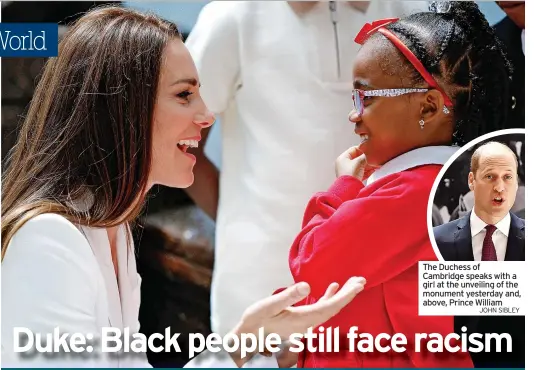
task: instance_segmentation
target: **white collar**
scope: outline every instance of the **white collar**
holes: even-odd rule
[[[459,148],[455,146],[428,146],[426,147],[418,148],[398,156],[387,162],[374,172],[367,181],[367,185],[372,183],[383,177],[419,166],[433,164],[444,165]]]
[[[471,233],[472,237],[476,235],[482,231],[487,225],[485,222],[478,217],[473,209],[471,213],[470,220]],[[500,231],[507,237],[508,237],[511,222],[511,218],[510,213],[506,213],[508,214],[496,224],[495,223],[495,227]]]
[[[522,48],[523,54],[525,54],[525,29],[523,29],[521,34]]]

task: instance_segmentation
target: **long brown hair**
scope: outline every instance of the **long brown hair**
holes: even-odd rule
[[[75,22],[59,44],[58,56],[48,60],[21,129],[18,140],[7,160],[8,167],[2,182],[2,212],[1,229],[3,258],[10,239],[29,219],[44,213],[57,213],[78,224],[95,227],[111,227],[134,220],[141,212],[148,185],[151,162],[151,139],[153,115],[163,52],[166,45],[173,38],[182,38],[176,26],[155,16],[115,6],[95,8]]]

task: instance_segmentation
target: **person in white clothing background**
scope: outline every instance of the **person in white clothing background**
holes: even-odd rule
[[[194,181],[193,170],[196,158],[187,151],[201,140],[200,130],[213,124],[214,119],[199,93],[200,82],[194,63],[175,25],[160,18],[113,6],[94,9],[75,22],[60,42],[58,56],[48,60],[25,119],[17,142],[8,159],[2,183],[2,214],[1,225],[2,247],[2,366],[7,367],[149,367],[144,354],[103,354],[97,340],[90,354],[73,353],[54,355],[35,353],[31,355],[16,353],[16,328],[24,328],[44,338],[58,328],[60,334],[80,335],[89,340],[96,340],[105,328],[115,328],[125,335],[139,333],[140,278],[136,268],[130,224],[141,212],[146,194],[155,183],[183,189]],[[337,282],[331,285],[320,302],[312,305],[293,307],[310,293],[308,283],[293,285],[281,293],[259,300],[246,311],[233,329],[233,334],[256,333],[263,326],[266,333],[279,333],[284,340],[293,332],[300,333],[327,320],[352,300],[365,284],[365,279],[351,278],[339,289]],[[238,353],[215,358],[207,351],[187,366],[241,367],[254,356],[240,358]],[[296,360],[294,355],[284,351],[280,356],[260,358],[255,366],[292,366]],[[234,289],[241,289],[241,283],[236,281]]]
[[[352,64],[360,47],[354,41],[354,36],[366,22],[385,17],[397,17],[428,9],[426,2],[373,1],[345,2],[329,2],[239,1],[235,2],[211,2],[204,7],[186,43],[197,66],[202,83],[202,93],[209,109],[220,116],[222,153],[220,174],[204,153],[202,142],[196,152],[195,183],[186,190],[196,203],[216,220],[215,261],[211,291],[211,330],[223,334],[233,327],[246,307],[257,299],[293,282],[288,265],[289,248],[300,229],[306,203],[313,194],[327,187],[335,178],[333,163],[340,154],[355,144],[347,114],[351,110]],[[239,282],[241,289],[232,289]],[[244,282],[242,276],[250,277]]]

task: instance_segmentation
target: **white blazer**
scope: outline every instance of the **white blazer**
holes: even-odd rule
[[[129,327],[130,334],[137,333],[140,327],[138,319],[141,279],[137,272],[132,237],[127,227],[120,226],[117,236],[118,287],[106,230],[75,225],[61,216],[54,214],[43,214],[32,219],[16,232],[9,244],[2,264],[1,323],[2,367],[150,367],[145,353],[137,354],[132,352],[121,355],[114,353],[102,353],[95,338],[92,353],[83,355],[70,353],[63,357],[40,354],[22,356],[14,351],[15,341],[14,329],[18,327],[27,328],[33,333],[52,334],[57,326],[62,333],[80,333],[88,337],[99,338],[103,328],[113,327],[122,330]],[[186,367],[237,367],[228,355],[214,356],[206,351],[189,363]],[[275,358],[259,357],[248,366],[265,367],[277,367]]]

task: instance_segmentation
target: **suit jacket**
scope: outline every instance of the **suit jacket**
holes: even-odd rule
[[[118,285],[106,230],[75,225],[57,214],[43,214],[32,219],[16,232],[9,244],[2,265],[2,326],[1,330],[2,362],[3,367],[104,367],[108,368],[123,367],[150,367],[145,353],[137,354],[130,352],[123,356],[112,354],[102,354],[95,343],[92,355],[87,357],[76,355],[50,358],[41,354],[26,357],[14,352],[14,327],[26,327],[34,333],[53,333],[54,327],[59,327],[62,333],[73,333],[92,334],[94,338],[101,334],[102,328],[113,327],[122,330],[128,327],[131,334],[138,333],[140,326],[138,320],[141,280],[137,272],[132,238],[128,227],[121,226],[117,235]],[[232,359],[224,352],[219,356],[206,351],[188,363],[185,367],[237,367]],[[276,367],[276,359],[259,356],[244,367]],[[163,343],[158,340],[155,345]]]
[[[475,367],[525,367],[525,321],[524,316],[456,316],[454,325],[456,333],[461,334],[462,325],[467,327],[467,333],[509,333],[512,338],[512,352],[508,353],[503,352],[499,353],[470,353]],[[449,261],[474,261],[470,223],[470,213],[457,220],[433,228],[436,243],[444,260]],[[505,261],[525,261],[525,221],[510,212],[511,219]]]
[[[504,45],[508,57],[512,64],[514,69],[510,89],[510,95],[515,98],[515,107],[512,108],[514,104],[513,99],[510,103],[510,109],[505,128],[525,128],[525,56],[522,49],[521,38],[522,30],[508,17],[506,17],[494,26],[495,32]]]
[[[471,211],[463,217],[433,228],[434,236],[438,247],[442,256],[445,261],[474,261],[471,239],[470,219]],[[511,220],[510,227],[505,258],[506,261],[525,261],[525,221],[510,212]]]

